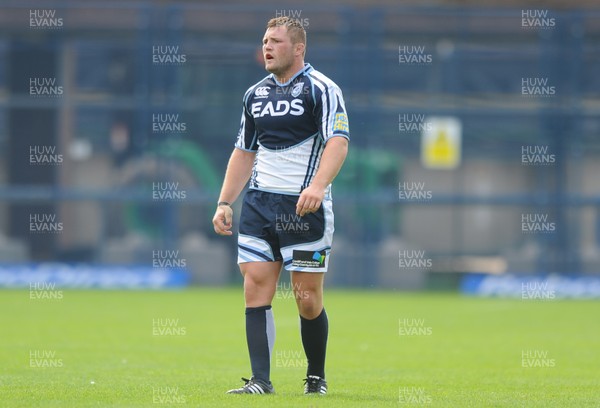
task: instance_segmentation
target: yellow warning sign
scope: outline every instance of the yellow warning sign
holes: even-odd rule
[[[452,117],[429,117],[425,119],[425,125],[423,129],[421,141],[421,160],[424,167],[434,169],[454,169],[461,163],[461,140],[462,126],[459,119]]]

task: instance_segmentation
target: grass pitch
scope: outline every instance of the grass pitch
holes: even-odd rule
[[[330,336],[326,369],[330,391],[326,397],[301,395],[305,368],[294,299],[282,291],[273,302],[277,333],[272,365],[272,378],[277,394],[270,396],[225,395],[225,390],[242,385],[240,376],[250,376],[244,330],[242,289],[200,289],[170,292],[63,291],[57,299],[31,299],[29,291],[0,290],[0,407],[155,407],[168,406],[219,407],[398,407],[410,406],[461,407],[600,407],[600,301],[534,301],[468,298],[453,294],[410,294],[394,292],[327,291],[326,306],[330,321]]]

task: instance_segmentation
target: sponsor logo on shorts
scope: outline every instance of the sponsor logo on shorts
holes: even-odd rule
[[[325,266],[326,252],[325,250],[319,251],[310,251],[294,250],[292,260],[292,266],[308,268],[322,268]]]

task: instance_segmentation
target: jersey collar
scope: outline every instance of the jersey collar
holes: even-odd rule
[[[305,63],[303,69],[299,70],[291,79],[284,83],[282,83],[278,82],[274,74],[271,74],[271,76],[276,85],[281,86],[286,86],[293,82],[298,76],[303,75],[311,71],[313,68],[309,63]]]

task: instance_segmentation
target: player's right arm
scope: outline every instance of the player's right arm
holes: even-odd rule
[[[224,180],[218,202],[223,202],[231,204],[236,200],[248,181],[252,172],[256,152],[243,150],[238,148],[235,148],[229,160]],[[215,232],[220,235],[232,235],[232,220],[233,212],[231,206],[223,204],[218,205],[213,219],[213,224]]]
[[[218,205],[213,220],[213,224],[215,232],[220,235],[232,235],[232,220],[233,212],[230,205],[236,200],[251,176],[258,146],[256,130],[254,120],[248,108],[248,101],[253,91],[253,86],[246,91],[243,100],[243,109],[240,126],[237,139],[234,150],[229,160],[224,180],[218,202],[227,204]]]

